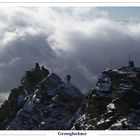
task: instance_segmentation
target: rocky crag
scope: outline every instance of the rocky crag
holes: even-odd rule
[[[99,77],[98,81],[96,85],[96,88],[91,90],[85,98],[82,104],[82,105],[78,111],[69,123],[69,125],[68,129],[77,130],[131,130],[139,130],[140,128],[140,69],[135,67],[133,62],[131,60],[128,65],[117,69],[118,70],[109,70],[103,71]]]
[[[80,92],[81,91],[69,82],[63,82],[60,77],[53,73],[50,74],[48,70],[43,67],[41,69],[38,63],[35,68],[31,70],[26,72],[25,75],[21,81],[21,85],[19,87],[12,90],[7,101],[6,100],[0,109],[0,129],[7,130],[139,130],[140,128],[140,68],[135,67],[134,63],[131,60],[128,65],[129,66],[124,66],[114,70],[109,69],[102,72],[99,77],[96,86],[92,89],[85,96]]]
[[[25,75],[21,81],[21,85],[19,87],[12,90],[7,101],[6,100],[0,109],[0,129],[13,130],[55,130],[66,129],[68,121],[72,118],[75,113],[80,106],[83,98],[84,97],[80,91],[73,85],[69,83],[66,83],[61,80],[60,77],[53,73],[49,74],[49,71],[43,67],[42,70],[38,64],[36,64],[36,67],[30,71],[27,71]]]

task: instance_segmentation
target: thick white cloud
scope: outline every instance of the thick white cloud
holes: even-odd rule
[[[96,8],[83,7],[73,8],[55,7],[51,8],[47,7],[37,8],[39,7],[25,8],[18,7],[10,8],[7,7],[0,9],[0,80],[0,92],[2,93],[7,91],[16,86],[20,83],[20,80],[24,73],[24,71],[29,69],[33,66],[36,61],[44,65],[50,70],[56,73],[64,78],[67,73],[70,73],[72,76],[72,82],[82,89],[82,90],[86,90],[94,86],[98,75],[102,69],[110,66],[110,63],[112,60],[114,68],[115,67],[128,63],[127,62],[130,51],[137,65],[140,65],[139,59],[140,45],[140,22],[131,22],[115,21],[109,17],[109,13],[105,11],[100,11]]]

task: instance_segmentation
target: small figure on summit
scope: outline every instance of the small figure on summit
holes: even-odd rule
[[[39,63],[35,63],[35,70],[40,70],[40,68]]]
[[[134,68],[135,66],[133,61],[129,61],[128,66],[128,68]]]
[[[70,83],[71,79],[71,75],[68,74],[65,78],[66,78],[67,83]]]
[[[22,78],[21,83],[23,85],[24,89],[25,89],[29,92],[32,92],[37,84],[43,79],[42,72],[40,68],[39,63],[35,63],[35,68],[31,69],[30,71],[26,71],[25,76]]]
[[[130,60],[127,67],[129,71],[135,71],[136,69],[134,62]]]

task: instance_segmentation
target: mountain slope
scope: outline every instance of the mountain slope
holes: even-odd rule
[[[79,130],[107,130],[105,129],[112,130],[136,130],[140,129],[140,75],[140,69],[135,67],[136,66],[131,66],[127,65],[129,66],[119,68],[118,70],[109,70],[103,71],[99,77],[98,81],[96,85],[96,88],[90,91],[86,97],[82,105],[75,115],[70,121],[69,124],[68,129]]]
[[[66,129],[67,124],[70,119],[80,106],[83,98],[83,96],[79,90],[73,85],[69,83],[65,83],[55,74],[50,74],[48,73],[46,77],[39,78],[40,76],[41,75],[36,76],[37,75],[39,71],[42,76],[42,72],[41,70],[37,71],[33,69],[31,72],[35,73],[36,83],[33,85],[28,81],[32,81],[32,79],[29,80],[30,77],[24,77],[24,81],[22,81],[22,88],[20,93],[18,87],[18,93],[16,94],[15,90],[11,93],[9,98],[0,109],[0,112],[4,112],[5,108],[10,107],[9,112],[10,113],[6,112],[4,117],[1,117],[1,129],[14,130],[51,130]],[[17,109],[14,108],[16,107]]]
[[[13,130],[140,130],[140,68],[135,67],[134,62],[129,62],[129,65],[121,67],[116,70],[106,70],[101,73],[99,77],[95,88],[89,91],[85,97],[75,86],[68,82],[66,83],[61,80],[60,77],[53,73],[50,74],[49,71],[44,68],[40,68],[39,64],[36,64],[36,67],[30,71],[27,71],[25,75],[21,81],[21,85],[19,87],[12,90],[8,99],[0,108],[0,129]]]

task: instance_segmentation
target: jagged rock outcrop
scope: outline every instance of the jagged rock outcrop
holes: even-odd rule
[[[87,95],[81,107],[77,112],[74,117],[70,120],[67,129],[78,130],[107,130],[105,129],[112,130],[136,130],[140,129],[140,75],[140,69],[133,66],[134,67],[128,66],[120,68],[117,70],[109,70],[103,71],[101,75],[100,75],[95,89],[91,90]]]
[[[1,106],[0,111],[0,129],[13,130],[140,130],[140,68],[135,67],[133,63],[130,63],[128,66],[122,67],[115,70],[107,70],[102,72],[98,80],[95,88],[90,90],[85,97],[75,86],[68,82],[66,83],[62,81],[60,77],[53,73],[51,75],[45,68],[41,69],[37,63],[35,68],[30,71],[27,71],[21,82],[21,84],[19,87],[12,90],[7,101]]]
[[[19,88],[12,90],[8,100],[4,103],[0,110],[0,117],[1,121],[0,125],[0,129],[15,130],[55,130],[66,129],[67,124],[68,122],[73,116],[80,106],[84,96],[75,86],[69,83],[64,83],[61,79],[60,77],[53,73],[49,75],[42,76],[42,71],[38,66],[38,69],[34,69],[28,72],[25,76],[22,81],[22,85]],[[34,79],[35,79],[34,83],[32,83],[33,78]],[[5,111],[4,115],[2,113]],[[19,89],[21,90],[19,93]]]
[[[80,104],[82,100],[82,94],[77,94],[77,91],[73,85],[68,85],[64,83],[61,83],[61,87],[59,84],[57,88],[52,88],[48,90],[48,91],[52,93],[49,96],[47,93],[47,89],[44,93],[41,89],[36,89],[36,90],[32,96],[31,94],[31,96],[25,104],[23,108],[17,113],[15,118],[12,120],[10,124],[7,128],[13,130],[13,129],[24,130],[28,130],[32,129],[39,130],[37,129],[48,130],[52,130],[65,129],[66,125],[69,120],[77,110],[80,106]],[[74,90],[74,92],[71,94],[76,94],[75,100],[74,101],[72,96],[68,94],[67,90],[72,91],[70,90]],[[62,91],[64,95],[65,93],[64,99],[62,95],[61,97],[60,94]],[[65,87],[67,87],[66,89],[65,91]]]

